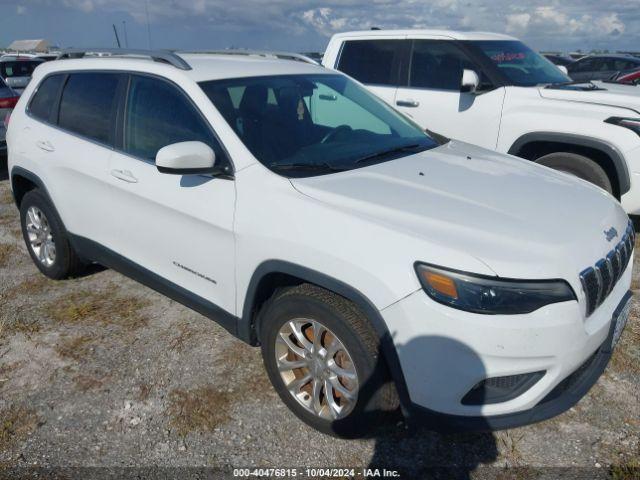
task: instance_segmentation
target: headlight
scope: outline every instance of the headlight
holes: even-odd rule
[[[520,314],[529,313],[549,304],[567,301],[576,300],[576,296],[567,282],[563,280],[534,280],[502,279],[498,277],[491,277],[456,271],[417,262],[415,268],[419,279],[425,291],[433,300],[451,307],[471,312],[485,314]]]
[[[604,122],[627,128],[631,130],[640,136],[640,118],[632,118],[614,117],[610,117]]]

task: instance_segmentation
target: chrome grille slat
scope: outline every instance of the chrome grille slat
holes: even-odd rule
[[[635,233],[633,226],[630,222],[623,236],[613,249],[603,258],[597,261],[594,266],[583,270],[580,274],[580,279],[586,298],[586,316],[591,315],[596,308],[604,302],[624,273],[627,267],[632,255],[635,243]]]

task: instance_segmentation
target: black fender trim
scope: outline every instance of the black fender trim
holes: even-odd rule
[[[267,260],[259,265],[254,272],[249,283],[244,303],[242,317],[238,325],[238,337],[248,343],[257,344],[254,320],[254,306],[257,289],[261,281],[266,275],[275,273],[284,274],[296,277],[305,282],[311,283],[326,289],[346,298],[358,306],[366,316],[379,338],[381,350],[398,393],[402,409],[405,416],[409,415],[408,408],[411,404],[406,383],[397,352],[393,339],[380,312],[366,296],[353,287],[341,281],[320,272],[295,264],[280,260]]]
[[[23,177],[27,179],[36,185],[46,196],[55,210],[55,206],[49,193],[43,181],[37,175],[30,171],[18,166],[14,166],[10,173],[10,180],[12,187],[13,192],[13,187],[14,177],[19,176]],[[19,206],[14,193],[12,192],[16,205],[19,209]]]
[[[517,156],[523,146],[529,143],[542,141],[560,143],[565,143],[597,149],[609,156],[612,160],[618,177],[620,195],[622,195],[630,190],[630,174],[625,160],[621,152],[613,145],[605,141],[584,136],[573,134],[553,132],[531,132],[523,135],[517,139],[509,149],[508,153]]]
[[[80,236],[69,234],[71,245],[81,257],[95,262],[112,269],[162,294],[216,322],[233,335],[237,337],[238,318],[211,302],[179,286],[94,241]]]

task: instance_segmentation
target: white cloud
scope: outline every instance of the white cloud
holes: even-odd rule
[[[527,13],[521,13],[519,14],[511,14],[506,16],[507,24],[506,30],[510,33],[519,32],[526,30],[531,20],[531,15]]]
[[[26,14],[27,10],[27,9],[25,6],[21,5],[17,5],[16,9],[16,13],[19,15],[23,15]]]

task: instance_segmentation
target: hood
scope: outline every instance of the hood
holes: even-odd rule
[[[441,147],[399,159],[345,172],[316,177],[291,179],[293,186],[305,195],[391,229],[423,240],[423,250],[416,259],[454,268],[450,259],[443,265],[443,259],[430,258],[430,246],[445,246],[464,255],[470,254],[484,263],[499,276],[515,278],[577,278],[580,271],[590,266],[612,249],[616,242],[607,242],[604,232],[613,226],[622,235],[626,229],[628,218],[617,201],[601,189],[569,175],[511,156],[490,151],[458,141],[452,141]]]
[[[640,113],[640,88],[633,86],[605,83],[603,82],[594,82],[600,89],[587,90],[568,88],[540,88],[539,91],[542,98],[587,103],[601,105],[624,108]]]

